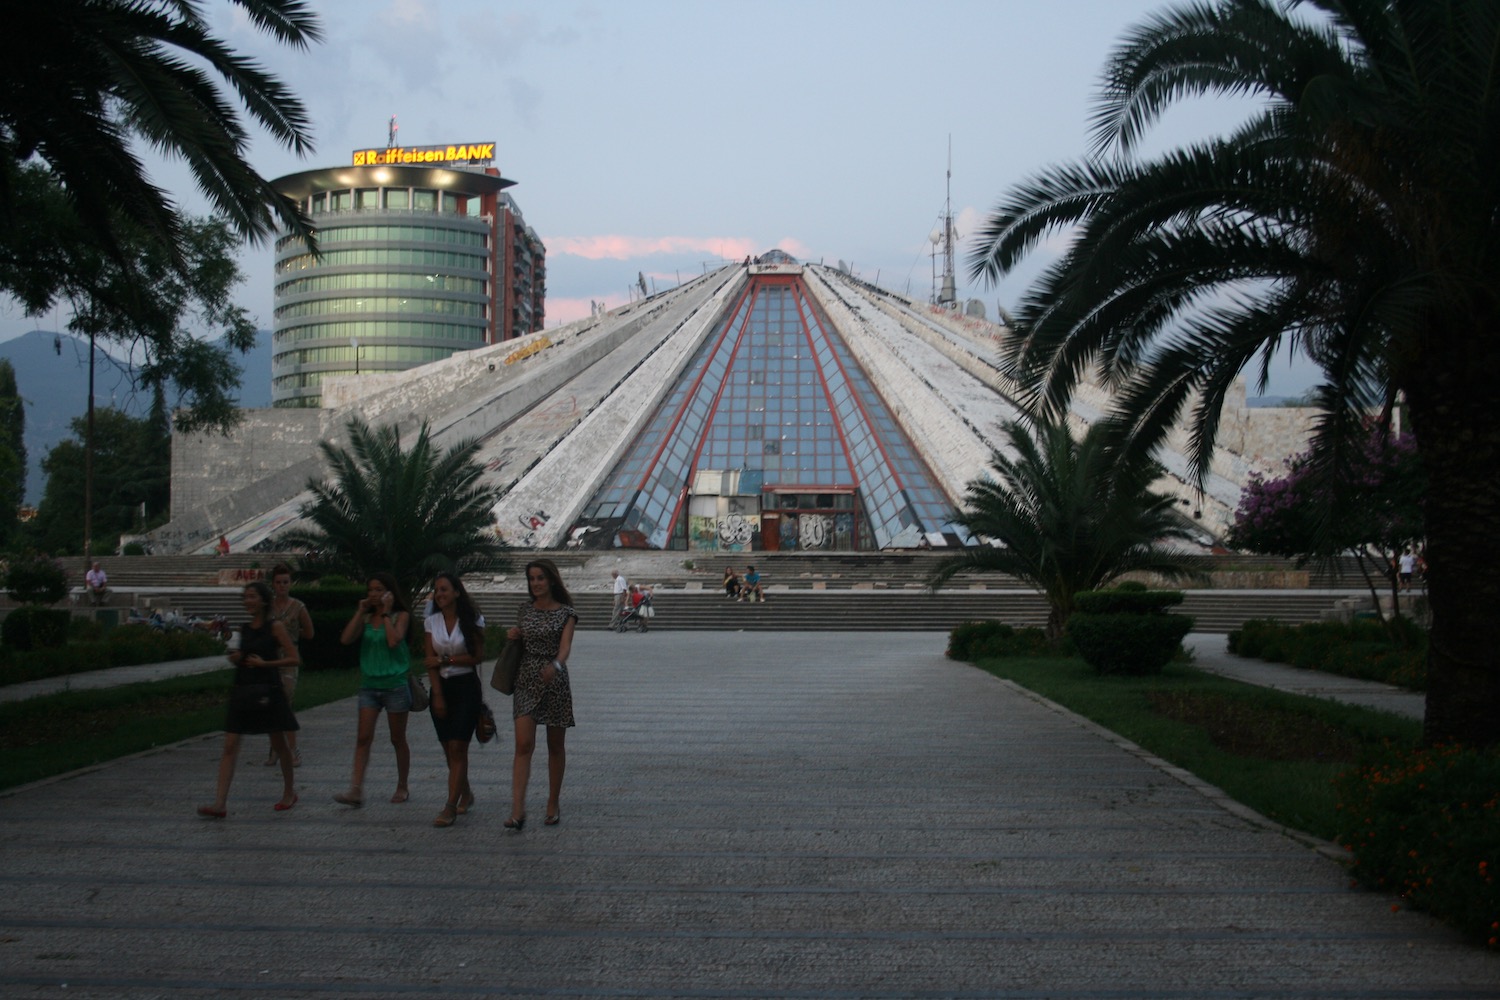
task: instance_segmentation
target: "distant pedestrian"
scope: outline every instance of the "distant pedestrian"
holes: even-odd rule
[[[299,600],[290,596],[292,569],[285,564],[277,564],[271,571],[271,587],[273,595],[270,613],[272,618],[285,627],[295,648],[300,651],[300,641],[314,639],[314,627],[306,606]],[[294,697],[299,677],[301,659],[280,669],[280,677],[289,704],[294,704]],[[297,744],[296,730],[286,733],[294,767],[301,765],[301,759]],[[274,744],[264,765],[271,766],[277,762]]]
[[[218,771],[215,803],[198,807],[197,812],[202,818],[219,819],[227,817],[227,798],[234,775],[242,734],[268,733],[281,767],[284,794],[273,807],[277,812],[291,809],[297,801],[291,753],[285,735],[299,727],[280,681],[280,668],[299,662],[297,650],[284,626],[270,617],[272,591],[260,580],[248,584],[242,592],[242,603],[251,620],[241,629],[239,646],[227,655],[235,671],[225,726],[226,733]]]
[[[1408,546],[1399,557],[1399,571],[1400,587],[1402,591],[1409,592],[1416,567],[1416,557]]]
[[[620,619],[628,599],[629,586],[626,577],[617,570],[612,570],[613,588],[613,598],[611,618],[609,624],[612,628]]]
[[[230,544],[224,534],[220,534],[215,550],[217,556],[224,557],[230,555]]]
[[[345,627],[340,639],[344,645],[360,644],[361,685],[358,694],[358,728],[350,789],[334,796],[335,802],[356,807],[363,805],[363,782],[371,751],[380,711],[385,710],[397,766],[397,788],[389,801],[402,804],[409,799],[408,785],[410,754],[406,733],[411,704],[408,678],[410,667],[406,638],[411,616],[392,575],[377,571],[367,582],[367,594]]]
[[[725,568],[722,584],[726,598],[738,599],[741,592],[741,584],[740,579],[733,567],[729,566]]]

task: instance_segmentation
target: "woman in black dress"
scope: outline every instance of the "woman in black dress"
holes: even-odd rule
[[[546,727],[549,791],[544,822],[550,827],[560,822],[560,793],[566,765],[565,730],[575,724],[569,674],[567,667],[577,616],[556,566],[550,560],[538,559],[527,564],[526,573],[530,602],[521,608],[520,625],[508,631],[509,641],[524,641],[523,654],[513,694],[515,737],[511,815],[502,826],[520,832],[526,820],[525,803],[538,724]]]
[[[242,601],[251,621],[242,627],[239,648],[229,652],[228,659],[236,667],[225,726],[226,734],[218,772],[216,799],[212,805],[198,806],[198,816],[220,820],[227,815],[227,796],[233,778],[242,735],[269,733],[272,749],[279,759],[283,780],[283,795],[273,808],[278,811],[290,810],[297,801],[291,752],[285,734],[299,728],[281,682],[280,669],[301,663],[296,648],[283,624],[269,618],[273,598],[269,586],[257,580],[244,587]]]

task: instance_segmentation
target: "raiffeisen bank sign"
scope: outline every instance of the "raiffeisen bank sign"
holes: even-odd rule
[[[391,147],[380,149],[364,149],[353,151],[352,166],[403,165],[436,165],[457,163],[472,164],[480,163],[493,164],[496,142],[438,146]]]

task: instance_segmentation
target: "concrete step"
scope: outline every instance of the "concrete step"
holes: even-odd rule
[[[850,630],[948,631],[963,621],[995,619],[1017,626],[1045,624],[1047,608],[1040,595],[1025,591],[944,591],[934,596],[926,591],[772,591],[765,603],[739,603],[710,592],[658,592],[651,628],[676,631],[743,630],[817,631]],[[1195,631],[1225,633],[1253,618],[1269,618],[1289,622],[1318,621],[1340,596],[1292,590],[1282,593],[1215,591],[1189,591],[1179,611],[1195,618]],[[221,590],[157,595],[152,599],[185,613],[207,617],[226,613],[232,620],[242,614],[236,587]],[[608,623],[612,599],[607,592],[580,592],[573,596],[583,629],[604,629]],[[482,611],[490,621],[509,621],[524,598],[519,591],[474,593]]]

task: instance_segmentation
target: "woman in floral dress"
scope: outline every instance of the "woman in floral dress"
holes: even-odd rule
[[[540,559],[527,563],[526,573],[530,602],[521,608],[519,625],[508,630],[508,641],[523,641],[523,655],[514,690],[515,754],[513,766],[512,813],[503,826],[516,831],[523,829],[526,817],[525,803],[538,725],[546,726],[549,790],[544,823],[550,826],[560,823],[560,793],[566,764],[565,731],[575,724],[567,663],[577,617],[557,568],[550,560]]]

